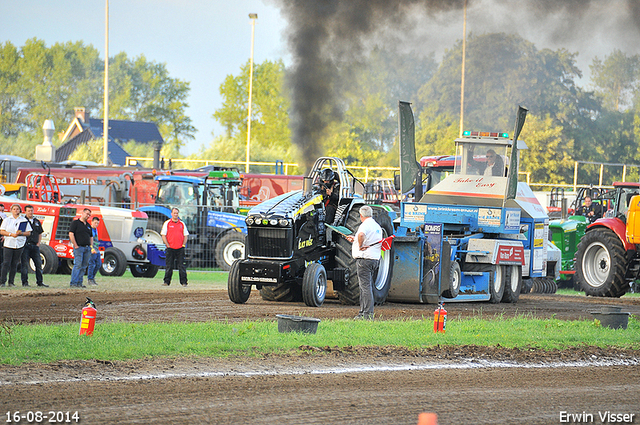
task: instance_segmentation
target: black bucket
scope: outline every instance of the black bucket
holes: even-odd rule
[[[622,312],[622,307],[608,306],[604,306],[598,311],[592,311],[590,312],[594,317],[600,321],[601,326],[605,326],[612,329],[626,329],[628,325],[629,312]]]
[[[293,332],[301,332],[315,334],[317,330],[320,319],[300,316],[279,314],[275,316],[278,318],[278,330],[280,333]]]

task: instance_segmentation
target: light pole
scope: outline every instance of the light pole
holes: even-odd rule
[[[105,60],[104,83],[104,106],[103,129],[103,165],[108,166],[108,135],[109,121],[108,123],[109,105],[108,101],[109,95],[108,73],[109,49],[109,0],[105,0]]]
[[[255,26],[255,22],[257,18],[257,13],[250,13],[249,17],[251,20],[252,31],[251,32],[251,42],[250,65],[249,90],[248,103],[248,112],[247,135],[246,160],[245,172],[248,173],[250,166],[250,144],[251,128],[252,94],[252,87],[253,65],[254,40]]]
[[[460,122],[459,137],[463,137],[462,136],[464,129],[463,127],[464,123],[464,102],[465,80],[465,74],[466,52],[466,29],[467,7],[467,0],[464,0],[464,7],[463,30],[462,53],[461,80],[461,91],[460,118]]]

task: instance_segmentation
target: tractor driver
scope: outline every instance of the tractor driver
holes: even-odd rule
[[[592,223],[603,215],[602,206],[597,203],[592,203],[592,197],[586,196],[584,200],[583,205],[579,207],[577,211],[576,210],[577,215],[581,215],[584,216]]]
[[[333,170],[326,168],[321,171],[319,175],[319,183],[322,195],[323,195],[323,201],[325,208],[325,222],[329,223],[333,223],[338,205],[339,195],[339,187],[338,176]]]
[[[487,162],[476,161],[473,157],[474,149],[470,146],[469,153],[469,165],[479,171],[478,174],[488,176],[505,176],[505,168],[503,158],[493,149],[488,149],[485,156]]]

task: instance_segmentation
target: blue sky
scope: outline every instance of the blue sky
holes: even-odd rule
[[[182,152],[186,154],[194,153],[200,145],[208,145],[212,139],[212,131],[219,136],[223,131],[211,116],[222,103],[218,88],[228,74],[238,74],[240,68],[250,57],[251,26],[248,13],[257,13],[254,53],[254,61],[259,62],[286,57],[285,44],[281,34],[286,25],[277,8],[255,0],[109,0],[109,53],[111,57],[123,50],[131,58],[142,54],[149,60],[165,63],[172,77],[190,82],[191,93],[187,112],[197,129],[196,138]],[[104,59],[105,35],[105,0],[78,1],[64,0],[0,0],[0,42],[10,41],[19,48],[28,39],[36,37],[45,41],[48,46],[57,42],[82,41],[97,48]],[[55,123],[57,131],[68,123]]]
[[[249,59],[251,32],[249,13],[257,13],[254,55],[254,61],[284,59],[286,65],[290,62],[284,37],[287,24],[276,5],[277,0],[110,0],[110,57],[123,51],[131,58],[142,54],[149,60],[166,64],[171,76],[189,82],[191,89],[187,113],[198,131],[195,139],[183,150],[184,154],[195,153],[201,145],[209,145],[215,135],[222,135],[222,129],[211,116],[221,105],[219,87],[227,75],[239,73],[240,66]],[[564,49],[579,53],[577,63],[585,75],[584,84],[588,84],[589,66],[594,56],[602,58],[617,48],[628,54],[640,54],[640,35],[637,26],[632,25],[626,0],[590,1],[591,7],[579,11],[569,8],[565,13],[532,11],[525,6],[535,7],[537,3],[518,0],[474,0],[469,2],[467,32],[477,35],[488,32],[516,32],[539,48]],[[0,0],[0,42],[10,41],[17,46],[22,46],[27,39],[37,37],[50,46],[56,42],[79,41],[92,45],[104,55],[105,0]],[[403,26],[412,49],[418,51],[435,52],[437,59],[462,36],[462,14],[459,10],[441,14],[417,13]],[[55,123],[58,130],[68,123]]]

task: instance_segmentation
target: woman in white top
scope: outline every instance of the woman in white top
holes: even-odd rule
[[[3,254],[4,258],[0,275],[0,287],[4,287],[8,276],[8,286],[14,286],[14,281],[17,270],[17,266],[20,261],[22,250],[26,242],[26,237],[30,235],[32,229],[26,218],[20,215],[21,211],[20,205],[14,204],[10,208],[11,214],[7,218],[3,219],[0,229],[0,233],[4,238]]]

